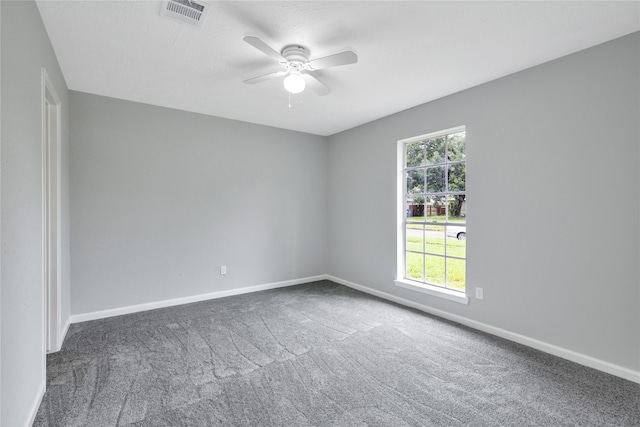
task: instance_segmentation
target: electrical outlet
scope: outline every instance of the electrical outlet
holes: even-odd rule
[[[220,268],[220,274],[222,275],[226,275],[227,273],[227,267],[224,265],[223,264]]]
[[[477,287],[475,288],[476,294],[476,299],[482,300],[483,298],[483,288]]]

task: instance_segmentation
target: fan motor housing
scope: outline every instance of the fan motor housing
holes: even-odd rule
[[[289,45],[282,49],[281,55],[289,62],[294,63],[299,63],[303,64],[308,62],[308,50],[302,46],[296,45]]]

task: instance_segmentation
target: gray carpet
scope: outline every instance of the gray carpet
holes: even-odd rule
[[[48,387],[34,425],[39,426],[371,426],[550,426],[569,425],[592,426],[640,426],[640,385],[569,362],[505,340],[481,333],[326,281],[71,325],[61,352],[47,356]]]

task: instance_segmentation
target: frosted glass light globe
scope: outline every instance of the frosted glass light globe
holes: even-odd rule
[[[284,87],[289,93],[296,94],[302,92],[305,88],[306,84],[302,76],[297,72],[291,71],[284,79]]]

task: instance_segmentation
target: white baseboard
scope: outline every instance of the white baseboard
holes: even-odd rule
[[[327,279],[327,274],[309,277],[240,288],[185,297],[140,304],[118,308],[74,315],[70,316],[69,323],[77,323],[144,311],[208,300],[249,293],[297,285]]]
[[[523,335],[444,311],[365,286],[330,275],[325,274],[309,277],[209,293],[154,302],[88,313],[72,315],[68,320],[61,338],[64,340],[70,324],[122,315],[155,309],[248,293],[296,285],[323,280],[329,280],[357,290],[452,321],[490,334],[516,342],[579,364],[605,372],[640,384],[640,372],[608,362]]]
[[[39,387],[36,395],[34,401],[33,401],[29,411],[29,417],[26,423],[25,422],[25,427],[31,427],[34,422],[39,408],[42,400],[44,396],[46,388],[46,379],[43,379]]]
[[[47,354],[50,354],[55,353],[61,350],[65,338],[71,323],[69,318],[67,318],[65,324],[63,328],[59,333],[57,341],[56,346],[54,349],[47,351]]]
[[[58,351],[59,351],[64,343],[65,338],[71,324],[71,317],[68,317],[64,326],[61,334],[59,338],[59,343]]]
[[[640,372],[636,371],[567,349],[516,333],[473,320],[465,317],[450,313],[424,305],[384,292],[345,280],[328,274],[327,279],[354,289],[428,313],[490,334],[516,342],[576,363],[602,371],[640,384]]]

